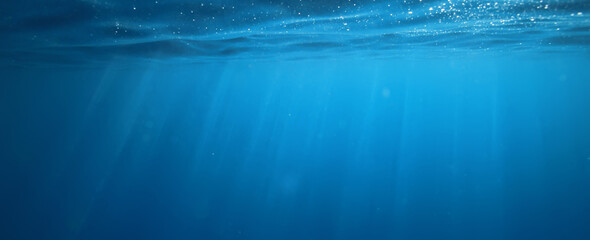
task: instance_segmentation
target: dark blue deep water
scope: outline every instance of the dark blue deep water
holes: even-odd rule
[[[522,240],[590,240],[590,2],[586,0],[320,0],[144,0],[23,0],[0,2],[0,239],[13,240],[73,239],[252,240],[428,240],[433,239]]]

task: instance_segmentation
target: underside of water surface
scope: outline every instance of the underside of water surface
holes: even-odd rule
[[[0,53],[4,61],[20,64],[30,64],[34,61],[58,63],[91,63],[109,61],[115,58],[143,59],[169,61],[173,59],[185,62],[205,62],[217,60],[265,58],[280,59],[294,59],[314,57],[340,58],[353,56],[386,57],[401,57],[414,54],[429,56],[447,56],[451,54],[470,54],[486,52],[493,54],[507,54],[515,52],[532,52],[587,53],[590,40],[590,2],[582,0],[507,0],[503,1],[449,0],[434,0],[374,1],[346,0],[318,1],[300,0],[272,1],[268,0],[240,1],[222,0],[204,1],[171,0],[165,1],[52,0],[48,1],[26,1],[1,3],[0,31],[2,35]]]

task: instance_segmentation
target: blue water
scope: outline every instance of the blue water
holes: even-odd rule
[[[202,239],[206,240],[245,239],[261,240],[294,239],[376,240],[463,239],[590,239],[590,2],[583,0],[514,0],[496,1],[452,0],[361,1],[259,0],[252,1],[124,0],[28,0],[0,2],[0,239]]]

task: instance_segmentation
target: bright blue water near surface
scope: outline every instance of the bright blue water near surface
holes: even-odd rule
[[[590,239],[590,17],[590,2],[582,0],[442,1],[435,0],[389,1],[228,1],[166,1],[32,0],[0,3],[0,239],[242,239]]]

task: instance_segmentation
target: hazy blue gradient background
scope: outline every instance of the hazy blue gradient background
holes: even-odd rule
[[[590,239],[590,57],[553,54],[530,55],[521,57],[476,57],[380,59],[337,59],[286,61],[263,60],[235,61],[201,64],[151,64],[122,67],[118,62],[90,67],[3,67],[0,85],[0,202],[1,210],[0,239],[399,239]]]

